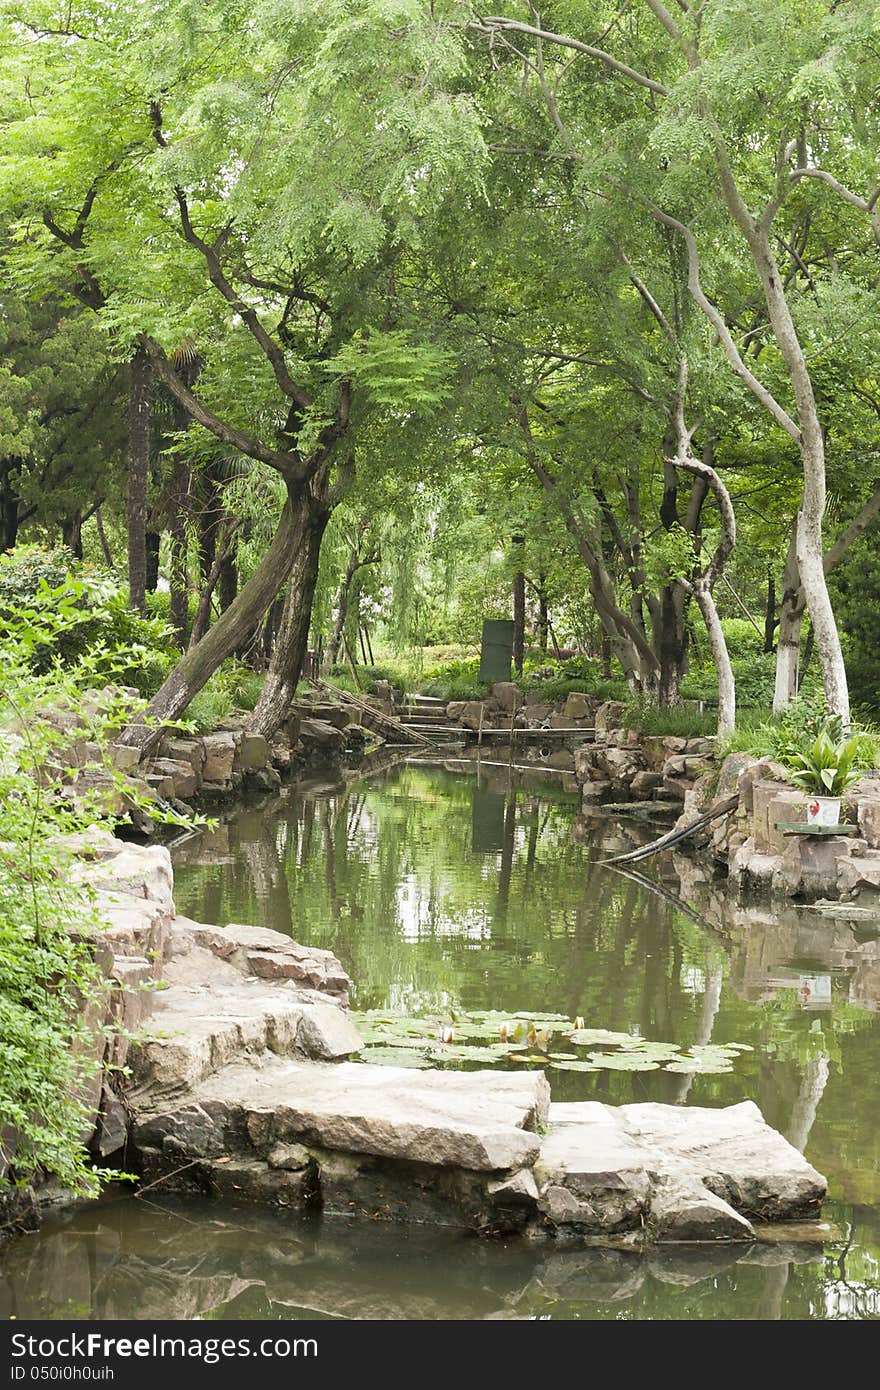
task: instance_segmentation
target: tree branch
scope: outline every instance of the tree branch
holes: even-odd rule
[[[491,37],[496,33],[511,32],[522,33],[537,39],[573,50],[599,61],[639,85],[659,95],[669,95],[669,89],[663,84],[628,66],[603,50],[583,43],[570,37],[501,16],[486,16],[469,22],[467,28]]]

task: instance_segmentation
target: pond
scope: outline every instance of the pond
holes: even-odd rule
[[[830,1180],[826,1215],[840,1236],[830,1244],[678,1249],[642,1257],[615,1251],[556,1249],[520,1242],[494,1243],[461,1234],[371,1225],[115,1194],[49,1219],[40,1235],[16,1243],[0,1264],[0,1315],[24,1317],[279,1317],[685,1319],[880,1317],[880,920],[830,917],[811,909],[744,909],[698,879],[686,861],[649,865],[647,882],[602,865],[602,858],[660,832],[615,810],[578,814],[577,797],[555,785],[497,767],[464,773],[404,764],[369,779],[291,785],[278,799],[244,808],[175,849],[175,896],[179,912],[202,921],[259,923],[336,952],[354,981],[352,1008],[418,1016],[437,1028],[468,1011],[563,1015],[598,1028],[713,1056],[713,1044],[737,1045],[703,1070],[680,1070],[656,1047],[647,1069],[550,1070],[554,1099],[718,1105],[750,1099]]]

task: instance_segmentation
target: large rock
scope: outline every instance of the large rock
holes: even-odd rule
[[[205,759],[202,770],[203,781],[215,784],[225,784],[231,781],[233,772],[236,748],[236,737],[232,731],[207,735],[203,741]]]
[[[238,770],[250,773],[264,770],[269,759],[269,747],[266,738],[261,734],[244,731],[237,749],[234,766]]]
[[[581,692],[568,692],[562,714],[570,721],[591,719],[594,707],[594,703],[589,696]]]
[[[870,848],[875,849],[880,848],[880,798],[860,799],[857,803],[857,815],[860,832]]]
[[[335,753],[341,751],[345,744],[345,736],[339,729],[322,720],[303,717],[300,723],[300,738],[305,745],[316,748],[323,753]]]
[[[431,1166],[488,1172],[516,1170],[533,1165],[542,1144],[534,1130],[547,1114],[550,1090],[542,1073],[516,1074],[416,1070],[348,1063],[320,1066],[275,1058],[258,1070],[241,1062],[205,1079],[188,1097],[189,1109],[212,1116],[228,1131],[245,1125],[256,1154],[269,1156],[279,1143],[295,1142],[353,1154],[368,1154]],[[155,1146],[159,1136],[176,1124],[173,1110],[142,1119],[135,1140]]]
[[[541,1195],[538,1207],[545,1222],[561,1234],[602,1235],[640,1234],[646,1226],[656,1240],[737,1240],[754,1238],[749,1219],[780,1221],[815,1217],[825,1193],[825,1182],[795,1148],[766,1124],[755,1104],[749,1102],[719,1110],[648,1103],[615,1107],[595,1103],[553,1104],[550,1111],[550,1131],[535,1171]]]
[[[611,730],[616,730],[622,727],[624,715],[624,703],[617,701],[606,701],[597,708],[595,715],[594,727],[597,735],[606,733]]]
[[[485,712],[482,702],[476,701],[468,701],[463,704],[459,717],[459,722],[477,732],[485,722]]]
[[[191,761],[176,760],[169,758],[156,758],[146,765],[147,771],[168,780],[170,784],[170,796],[185,800],[189,799],[196,795],[200,784],[200,779],[196,773]]]
[[[491,688],[491,697],[500,709],[509,714],[513,713],[523,705],[523,694],[517,685],[512,682],[496,682]]]

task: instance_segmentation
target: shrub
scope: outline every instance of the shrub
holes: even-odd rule
[[[26,546],[0,556],[0,637],[9,637],[15,627],[21,636],[20,622],[29,622],[32,635],[42,634],[42,639],[29,642],[27,660],[30,670],[40,675],[55,667],[70,668],[88,663],[94,683],[109,680],[134,687],[147,698],[158,690],[178,656],[170,626],[159,618],[144,618],[129,607],[127,596],[110,574],[85,568],[65,549],[48,550],[37,546]],[[51,620],[63,610],[60,622]]]

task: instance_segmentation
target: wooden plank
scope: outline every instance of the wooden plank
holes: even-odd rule
[[[785,834],[822,836],[847,835],[858,833],[858,826],[841,824],[830,826],[826,826],[803,822],[776,822],[773,827]]]
[[[416,730],[383,713],[365,701],[321,679],[310,678],[309,683],[318,689],[329,693],[342,704],[350,704],[367,713],[374,719],[391,729],[406,742],[429,745],[432,741]]]

